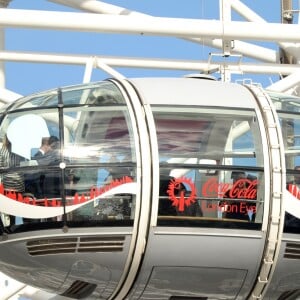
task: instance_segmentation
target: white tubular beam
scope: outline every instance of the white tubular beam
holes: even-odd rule
[[[5,27],[45,29],[60,30],[69,30],[87,32],[97,32],[127,34],[143,34],[163,36],[186,37],[204,37],[212,39],[216,38],[229,39],[244,39],[270,41],[279,41],[295,42],[300,40],[300,33],[299,26],[295,24],[286,24],[268,23],[264,24],[258,23],[230,21],[232,22],[224,22],[213,20],[204,20],[173,18],[155,18],[155,22],[145,22],[144,18],[139,16],[101,15],[97,14],[83,13],[43,11],[8,9],[0,9],[0,26]]]
[[[240,1],[238,0],[229,0],[230,4],[232,8],[233,9],[248,21],[257,22],[264,22],[266,21],[262,18],[252,10]]]
[[[83,83],[87,83],[90,82],[92,74],[93,69],[95,66],[95,59],[96,58],[92,57],[86,62],[86,65],[83,79]]]
[[[262,74],[269,74],[288,75],[296,71],[300,70],[300,65],[281,64],[267,64],[269,63],[263,64],[244,64],[246,63],[240,65],[234,65],[228,67],[232,69],[232,71],[236,71],[237,74],[239,69],[241,73]]]
[[[226,0],[219,0],[219,9],[220,19],[224,21],[231,21],[231,8],[230,1]]]
[[[96,63],[97,67],[101,69],[109,74],[115,78],[120,79],[125,79],[125,76],[124,76],[120,73],[115,70],[106,64],[103,60],[99,58],[100,59],[96,59]]]
[[[280,46],[287,52],[291,55],[296,58],[297,61],[300,61],[300,43],[280,43]]]
[[[84,80],[89,80],[89,73],[92,67],[98,67],[96,61],[101,59],[101,63],[113,67],[143,68],[148,69],[175,70],[211,72],[209,70],[219,70],[222,65],[222,62],[213,62],[183,59],[179,60],[154,59],[148,58],[124,57],[99,56],[77,55],[48,54],[36,53],[27,53],[4,51],[0,52],[0,61],[26,62],[35,63],[63,64],[76,65],[82,65],[89,66]],[[229,70],[235,73],[270,74],[275,74],[288,75],[300,69],[300,65],[267,63],[263,64],[239,63],[227,61],[223,60]],[[91,58],[94,62],[93,66],[91,66]]]
[[[220,2],[219,7],[220,5],[220,19],[224,22],[230,22],[231,20],[231,9],[229,1],[223,0],[218,1]],[[232,44],[231,39],[222,39],[222,51],[225,57],[226,56],[230,56],[232,48]],[[222,72],[222,75],[223,81],[230,81],[231,79],[230,75],[230,71],[224,70],[224,72]]]
[[[105,3],[100,1],[92,0],[48,0],[48,1],[81,10],[94,13],[106,14],[123,15],[138,15],[148,17],[149,15],[144,14],[134,11],[129,10],[123,7],[121,7],[114,5]]]
[[[48,1],[68,6],[85,11],[96,13],[106,14],[125,15],[137,15],[152,18],[154,23],[156,18],[150,15],[144,14],[134,11],[128,10],[122,7],[104,3],[100,1],[90,0],[48,0]],[[276,51],[252,44],[239,41],[235,41],[234,45],[234,49],[232,49],[232,53],[236,53],[241,54],[245,56],[257,59],[267,62],[277,62],[277,56]],[[186,40],[219,49],[222,49],[223,44],[221,40],[217,40],[194,38],[186,38]]]
[[[234,48],[232,49],[232,53],[235,54],[241,54],[245,56],[261,60],[267,62],[273,63],[278,61],[276,51],[267,48],[252,44],[248,43],[242,41],[234,40]],[[222,40],[218,39],[211,40],[205,39],[199,39],[196,38],[192,39],[188,39],[191,41],[193,40],[195,42],[216,48],[222,49]]]
[[[268,23],[262,18],[238,0],[230,0],[232,8],[237,12],[243,16],[248,20],[252,22],[260,22],[266,24]],[[300,55],[299,51],[300,47],[300,43],[289,43],[279,42],[280,47],[285,50],[299,61],[300,59]]]
[[[66,64],[83,65],[87,64],[91,56],[82,56],[70,55],[52,54],[44,53],[26,52],[0,51],[0,60],[12,61],[17,62],[26,62],[41,63]]]
[[[300,69],[292,74],[269,86],[265,89],[272,91],[279,92],[285,92],[294,88],[297,88],[300,82]]]

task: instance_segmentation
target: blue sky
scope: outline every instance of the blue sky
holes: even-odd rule
[[[209,49],[202,45],[190,43],[176,38],[130,35],[91,33],[66,32],[22,29],[16,29],[8,28],[6,32],[6,50],[19,51],[48,52],[66,54],[84,54],[93,55],[142,57],[207,60],[209,52],[221,52],[217,49]],[[84,72],[84,67],[78,66],[6,62],[6,87],[11,90],[23,95],[59,86],[81,83]],[[119,0],[111,0],[106,3],[113,4],[154,16],[213,19],[219,19],[219,0],[189,0],[185,1],[163,0],[149,1],[133,0],[129,1]],[[242,2],[254,10],[269,22],[280,22],[280,0],[246,0]],[[75,11],[67,7],[42,0],[14,0],[10,3],[9,8],[46,10]],[[180,76],[192,72],[182,71],[161,71],[137,69],[117,69],[127,77],[146,76]],[[110,76],[99,70],[95,70],[92,77],[92,81],[101,80]],[[253,76],[255,81],[261,81],[264,86],[270,84],[268,77]],[[248,74],[242,78],[250,78]],[[234,19],[241,19],[234,15]]]

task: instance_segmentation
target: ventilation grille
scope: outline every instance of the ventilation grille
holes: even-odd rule
[[[27,242],[27,249],[29,254],[33,256],[45,255],[56,254],[77,253],[90,252],[118,252],[123,250],[125,236],[114,236],[112,237],[69,237],[65,238],[45,239],[36,240]]]
[[[300,259],[300,243],[287,243],[286,246],[284,256],[284,258],[293,259]]]
[[[95,289],[97,287],[96,284],[93,284],[82,281],[76,281],[60,296],[63,296],[75,299],[81,299],[85,298],[91,294]]]

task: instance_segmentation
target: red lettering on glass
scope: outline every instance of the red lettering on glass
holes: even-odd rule
[[[229,191],[228,195],[230,198],[243,199],[256,199],[257,195],[257,190],[258,180],[241,179],[235,182],[233,185],[229,183],[219,183],[215,177],[205,182],[202,188],[202,195],[205,197],[220,197],[220,198],[224,197],[225,193]],[[233,187],[230,189],[231,185]]]
[[[205,197],[222,197],[226,191],[230,188],[231,184],[227,183],[220,183],[216,180],[218,179],[214,177],[205,182],[202,188],[202,195]]]
[[[71,205],[83,203],[91,199],[93,199],[110,190],[114,188],[123,184],[133,182],[132,178],[128,176],[123,177],[112,181],[109,185],[102,187],[98,188],[93,186],[90,191],[85,194],[83,192],[80,196],[77,192],[73,197],[67,197],[66,205]],[[2,183],[0,186],[0,193],[13,200],[28,204],[48,207],[50,206],[55,207],[63,205],[61,200],[55,199],[56,198],[50,199],[45,198],[43,199],[36,199],[32,197],[24,196],[20,193],[10,190],[5,190]]]
[[[257,187],[258,181],[256,180],[252,181],[248,179],[238,179],[233,185],[229,192],[229,197],[231,198],[244,199],[256,199],[257,193]]]
[[[202,201],[201,204],[201,208],[203,212],[210,212],[219,211],[231,213],[241,213],[247,215],[249,211],[250,212],[256,213],[256,205],[254,204],[249,204],[246,202],[241,202],[240,205],[231,202],[223,201],[220,204],[216,203],[210,203]]]

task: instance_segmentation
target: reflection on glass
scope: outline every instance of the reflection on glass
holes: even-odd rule
[[[2,232],[13,233],[19,231],[67,226],[97,225],[110,221],[112,226],[133,225],[136,190],[136,164],[134,143],[131,122],[124,98],[118,89],[110,81],[101,83],[67,88],[34,95],[19,100],[10,107],[14,110],[8,113],[2,121],[0,129],[1,146],[0,157],[0,168],[1,228]]]
[[[209,226],[253,228],[259,229],[262,224],[264,191],[260,183],[263,178],[263,161],[260,132],[254,113],[250,111],[239,111],[211,109],[191,109],[183,107],[175,108],[158,107],[153,109],[157,132],[160,161],[160,181],[158,219],[159,225],[172,225],[179,221],[184,221],[183,226],[203,226],[204,222]]]

